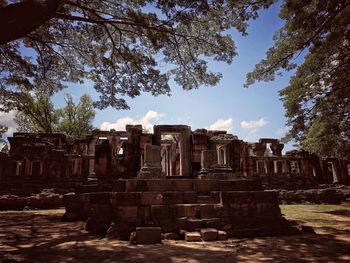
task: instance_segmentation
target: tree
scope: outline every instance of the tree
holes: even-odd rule
[[[284,0],[279,16],[286,21],[285,25],[274,35],[274,46],[267,51],[266,58],[260,61],[252,72],[248,73],[246,85],[251,85],[256,81],[271,81],[284,70],[289,71],[295,69],[295,73],[290,80],[289,85],[280,91],[280,95],[286,110],[287,124],[291,129],[285,139],[289,140],[294,139],[299,143],[302,149],[324,156],[350,156],[350,84],[349,80],[350,70],[350,0]],[[297,65],[294,60],[304,56],[303,62]]]
[[[90,134],[93,129],[92,122],[95,116],[95,112],[93,106],[92,100],[88,95],[84,95],[80,98],[80,102],[76,105],[73,100],[72,96],[66,94],[66,106],[62,109],[59,110],[59,114],[61,118],[57,127],[57,130],[68,135],[81,136]]]
[[[9,110],[15,106],[13,102],[18,94],[38,89],[56,91],[64,88],[67,82],[81,82],[91,80],[101,99],[93,104],[100,109],[110,106],[120,109],[128,108],[124,96],[134,97],[148,91],[153,95],[170,94],[169,79],[171,77],[186,90],[197,88],[202,85],[216,85],[222,74],[211,72],[208,68],[206,58],[230,63],[236,54],[234,43],[227,31],[233,27],[245,36],[248,21],[257,17],[259,9],[268,7],[277,0],[243,0],[231,1],[179,0],[169,1],[159,0],[121,1],[97,0],[87,1],[83,0],[0,0],[0,82],[0,110]]]
[[[14,121],[18,124],[17,130],[23,132],[39,132],[50,133],[57,132],[64,133],[71,136],[81,136],[89,134],[93,129],[92,124],[95,114],[93,107],[91,98],[87,95],[83,95],[80,99],[80,102],[76,105],[70,95],[66,95],[66,106],[60,109],[55,109],[50,96],[44,93],[39,94],[27,94],[26,100],[22,101],[23,106],[18,107],[19,110]]]
[[[51,100],[51,95],[43,92],[37,94],[21,93],[21,99],[19,99],[17,95],[16,107],[18,111],[15,118],[15,121],[17,125],[17,131],[24,132],[39,132],[50,133],[55,132],[58,124],[59,119],[59,115],[53,104]]]
[[[3,136],[8,130],[9,129],[5,126],[0,124],[0,152],[7,152],[8,148],[7,142],[3,137]]]

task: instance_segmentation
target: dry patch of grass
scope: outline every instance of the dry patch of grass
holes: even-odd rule
[[[297,221],[297,222],[314,227],[316,231],[323,232],[331,234],[337,232],[350,231],[350,204],[345,204],[343,205],[281,205],[281,211],[288,219]]]

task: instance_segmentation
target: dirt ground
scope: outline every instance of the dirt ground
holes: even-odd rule
[[[248,239],[231,239],[227,241],[189,243],[182,241],[164,241],[163,244],[131,246],[126,242],[92,236],[86,233],[82,222],[68,223],[60,220],[64,210],[10,211],[0,212],[0,262],[90,262],[102,263],[107,262],[155,262],[159,263],[178,262],[186,262],[190,263],[205,262],[215,263],[238,262],[350,262],[350,205],[336,206],[296,206],[282,206],[282,211],[288,218],[306,223],[315,227],[317,234],[307,234],[291,236]]]

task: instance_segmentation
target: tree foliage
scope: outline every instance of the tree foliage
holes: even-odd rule
[[[18,111],[15,118],[15,121],[17,125],[17,131],[24,132],[38,132],[51,133],[56,131],[56,127],[58,123],[59,119],[59,115],[53,104],[51,100],[51,96],[46,93],[42,92],[37,94],[25,93],[21,93],[21,99],[16,101]]]
[[[92,122],[95,116],[95,112],[93,106],[91,98],[87,95],[83,95],[80,99],[79,103],[77,104],[74,103],[72,96],[66,94],[66,106],[58,111],[59,117],[60,115],[60,120],[57,127],[57,131],[64,133],[68,135],[81,136],[90,134],[93,129]]]
[[[3,136],[8,130],[9,129],[5,126],[0,124],[0,151],[2,152],[6,152],[8,148],[7,143],[7,142],[3,137]]]
[[[303,149],[325,156],[349,156],[350,150],[350,83],[349,79],[350,73],[350,0],[284,0],[279,16],[287,22],[274,36],[274,46],[267,51],[266,57],[257,64],[253,72],[248,73],[246,85],[250,85],[257,81],[271,81],[284,70],[296,70],[288,85],[280,91],[281,98],[286,109],[287,125],[292,128],[286,136],[286,140],[295,139]],[[304,54],[304,61],[299,65],[295,64],[295,59]]]
[[[38,94],[28,94],[21,103],[23,106],[17,107],[19,110],[14,121],[18,124],[17,131],[26,132],[40,132],[49,133],[58,132],[73,136],[81,136],[89,134],[93,129],[92,122],[95,116],[95,112],[93,107],[91,98],[87,95],[82,96],[78,104],[75,103],[71,95],[66,95],[66,104],[63,108],[55,109],[51,100],[51,96],[45,93]]]
[[[176,0],[172,1],[156,0],[118,1],[98,0],[24,0],[20,1],[0,0],[0,7],[0,84],[0,110],[8,110],[14,107],[13,102],[20,93],[36,90],[47,90],[56,91],[64,88],[67,82],[82,82],[86,80],[92,81],[96,90],[100,93],[100,100],[94,103],[100,109],[110,106],[120,109],[128,108],[124,96],[135,97],[144,92],[148,92],[155,96],[162,94],[170,94],[169,79],[172,78],[186,90],[197,88],[202,85],[216,85],[221,77],[220,73],[210,72],[205,58],[230,63],[236,54],[234,43],[227,30],[234,28],[245,36],[248,21],[257,17],[259,8],[266,8],[277,0],[239,0],[235,1],[223,0],[212,1],[200,0]]]

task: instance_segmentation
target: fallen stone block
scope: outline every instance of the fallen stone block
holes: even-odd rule
[[[201,238],[201,234],[198,232],[186,232],[185,235],[185,240],[188,242],[197,242],[202,240]]]
[[[136,230],[136,244],[153,244],[160,243],[161,241],[161,228],[159,227],[137,227]]]
[[[202,240],[205,241],[213,241],[217,240],[218,236],[218,230],[213,228],[207,228],[205,229],[201,229],[200,233],[201,235]]]
[[[224,231],[218,231],[218,238],[217,239],[221,241],[227,240],[227,233]]]

